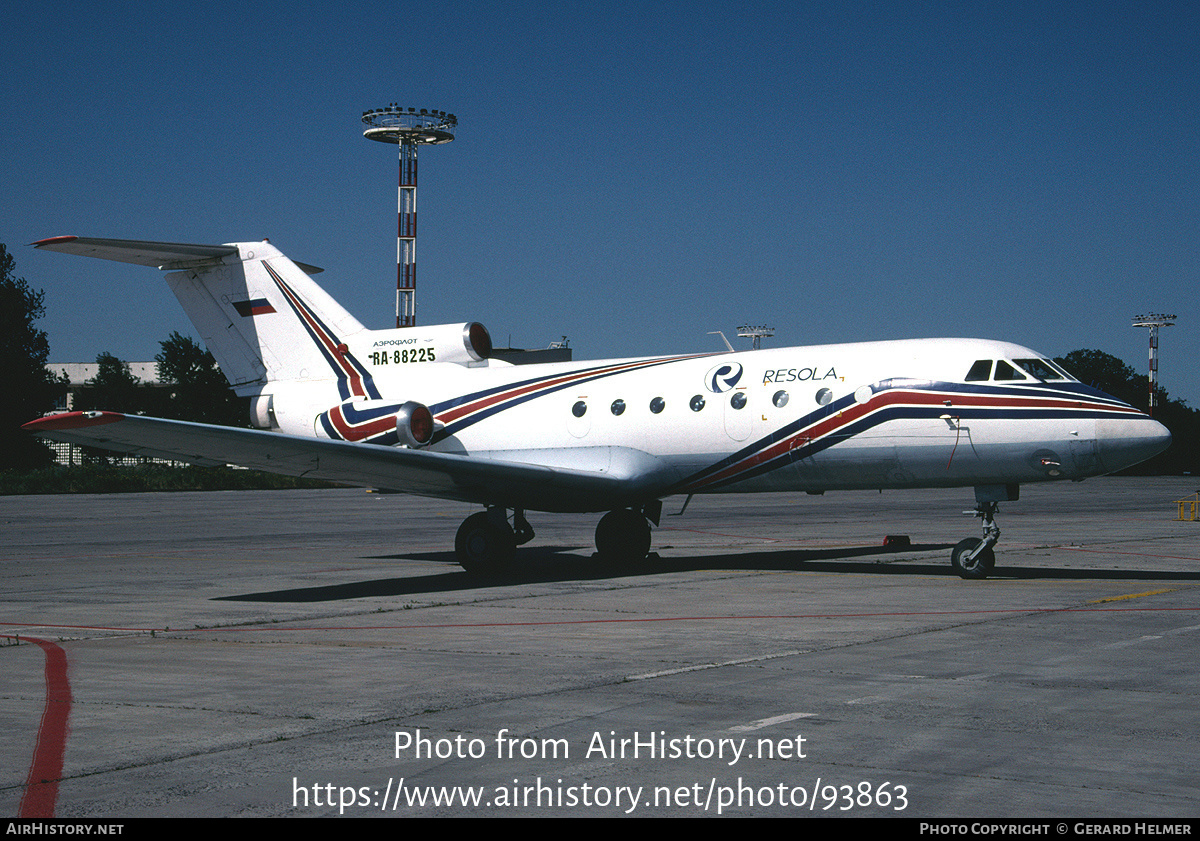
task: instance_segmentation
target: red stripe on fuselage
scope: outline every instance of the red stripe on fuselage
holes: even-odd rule
[[[368,397],[360,374],[345,357],[347,350],[346,346],[338,341],[337,337],[330,334],[308,308],[300,297],[290,288],[267,262],[263,260],[263,265],[296,310],[308,325],[347,380],[351,394],[356,397]]]
[[[388,415],[355,425],[346,419],[342,406],[338,405],[330,409],[328,413],[329,420],[344,440],[353,441],[358,441],[391,431],[395,425],[395,416]]]
[[[523,396],[542,389],[548,389],[578,380],[604,376],[658,364],[693,358],[695,356],[682,356],[677,358],[641,360],[605,368],[577,371],[557,377],[529,384],[483,397],[460,406],[449,409],[438,414],[437,419],[447,424],[465,416],[491,407],[501,402]]]
[[[1092,401],[1076,400],[1053,397],[1043,398],[1000,395],[965,395],[954,392],[919,392],[896,390],[874,395],[868,402],[855,404],[832,416],[823,419],[730,466],[719,472],[689,485],[689,491],[728,479],[774,459],[801,445],[807,445],[880,410],[903,404],[922,406],[943,405],[949,414],[957,407],[1022,409],[1037,408],[1113,411],[1123,413],[1141,414],[1136,408]]]

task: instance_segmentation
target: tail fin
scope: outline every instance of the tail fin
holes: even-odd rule
[[[34,243],[35,247],[173,270],[165,278],[229,381],[240,394],[255,394],[268,382],[336,380],[343,398],[378,396],[367,370],[348,352],[346,342],[366,329],[307,275],[321,270],[293,262],[267,241],[214,246],[71,237],[58,237]]]
[[[166,280],[228,379],[239,392],[251,393],[267,382],[337,379],[344,397],[369,396],[363,380],[370,376],[347,352],[346,340],[366,329],[294,263],[268,242],[232,244],[239,250],[235,262],[228,257],[221,265],[168,273]]]
[[[393,377],[413,363],[455,363],[466,366],[487,365],[493,347],[487,330],[476,322],[368,331],[308,276],[322,270],[290,260],[268,242],[202,245],[72,237],[49,238],[33,244],[38,248],[167,269],[167,282],[238,395],[260,397],[253,410],[257,426],[276,426],[269,420],[272,383],[322,383],[315,405],[322,409],[337,401],[382,399],[371,372],[378,369]]]

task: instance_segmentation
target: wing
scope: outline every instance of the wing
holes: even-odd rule
[[[201,466],[238,465],[270,472],[511,508],[559,512],[604,511],[655,500],[670,482],[657,458],[636,450],[598,453],[571,451],[575,463],[592,461],[594,470],[314,438],[305,438],[270,432],[106,412],[71,412],[52,415],[25,424],[23,428],[44,438],[139,455],[190,462]]]

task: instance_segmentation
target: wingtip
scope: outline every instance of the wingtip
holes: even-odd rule
[[[124,418],[123,414],[104,411],[79,411],[75,412],[63,412],[45,416],[21,425],[23,429],[34,433],[68,429],[75,429],[106,424],[116,422]]]
[[[70,235],[66,236],[58,236],[48,238],[30,243],[34,247],[40,247],[48,245],[70,242],[77,240],[77,236]]]

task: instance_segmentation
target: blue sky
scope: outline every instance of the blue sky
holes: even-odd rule
[[[21,4],[7,12],[3,80],[5,187],[0,193],[0,235],[30,285],[44,289],[53,360],[88,361],[104,350],[127,359],[150,359],[172,330],[195,334],[155,270],[33,251],[28,242],[63,234],[208,243],[268,238],[293,258],[326,268],[319,280],[369,327],[394,323],[396,153],[361,137],[360,113],[390,103],[450,111],[460,119],[457,139],[420,155],[417,317],[424,324],[480,320],[499,343],[538,348],[567,334],[578,359],[719,349],[709,331],[765,322],[777,328],[769,346],[932,336],[975,336],[1016,341],[1055,356],[1080,347],[1104,349],[1144,371],[1148,336],[1130,318],[1147,310],[1177,313],[1178,324],[1162,332],[1161,381],[1171,394],[1200,407],[1200,310],[1195,293],[1200,234],[1200,7],[1193,3],[531,3],[109,3]]]

